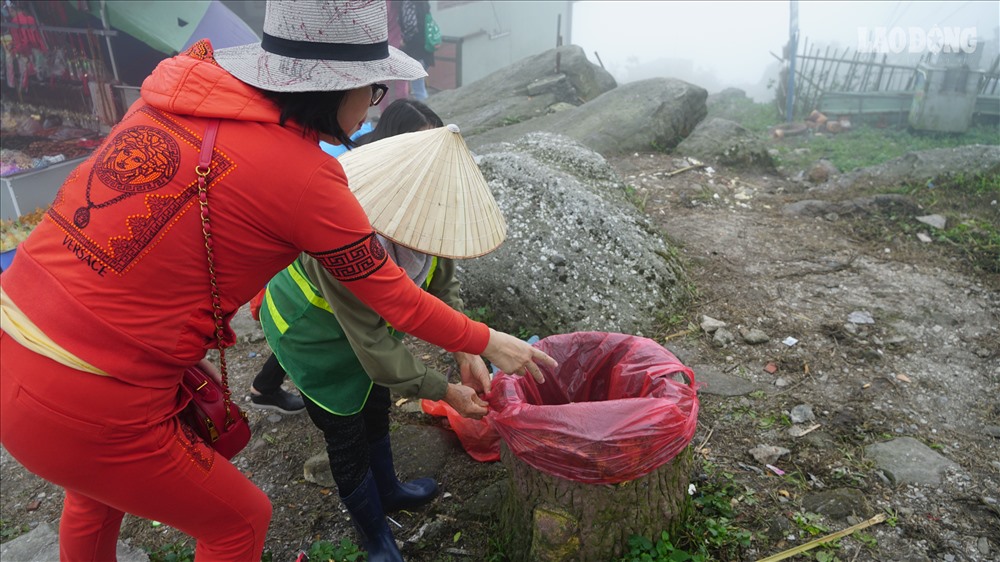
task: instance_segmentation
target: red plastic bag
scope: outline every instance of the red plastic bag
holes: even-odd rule
[[[421,405],[424,412],[431,415],[446,417],[466,451],[471,457],[480,462],[491,462],[498,461],[500,457],[500,434],[489,425],[485,418],[478,420],[462,417],[457,411],[444,401],[434,401],[423,399]]]
[[[258,292],[249,302],[249,311],[251,315],[254,320],[260,321],[259,315],[259,311],[263,303],[265,296],[266,291],[266,287]]]
[[[423,411],[436,415],[446,415],[464,447],[477,460],[499,460],[499,436],[518,458],[539,470],[558,477],[582,483],[617,483],[639,478],[673,459],[694,437],[699,406],[693,372],[668,351],[651,339],[621,334],[597,332],[581,332],[547,337],[535,345],[561,363],[555,372],[545,370],[545,382],[539,386],[531,377],[510,376],[502,372],[495,377],[489,399],[491,412],[481,421],[465,419],[443,402],[423,401]],[[677,380],[682,374],[688,381]]]

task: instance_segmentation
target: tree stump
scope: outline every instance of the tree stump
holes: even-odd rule
[[[686,448],[672,460],[643,477],[619,484],[583,484],[552,476],[534,468],[519,459],[502,442],[501,460],[510,474],[510,485],[504,498],[500,522],[501,536],[507,540],[505,552],[513,562],[606,561],[621,558],[628,550],[628,539],[635,534],[655,539],[665,530],[672,534],[679,528],[689,511],[688,490],[692,460],[690,447]]]

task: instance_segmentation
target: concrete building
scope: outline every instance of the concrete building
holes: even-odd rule
[[[534,55],[563,44],[571,44],[572,14],[573,2],[556,0],[516,1],[457,1],[439,0],[430,2],[431,13],[441,30],[443,42],[436,54],[436,65],[429,69],[427,84],[431,92],[453,88],[470,83],[526,57]],[[224,4],[244,19],[258,34],[262,32],[265,9],[264,0],[223,0]]]

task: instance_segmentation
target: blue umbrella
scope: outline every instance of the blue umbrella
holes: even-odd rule
[[[185,44],[183,50],[189,47],[195,42],[203,38],[209,38],[214,48],[224,48],[258,42],[260,39],[254,31],[238,16],[218,0],[211,0],[207,10],[188,40]]]
[[[252,28],[219,0],[165,0],[157,1],[91,0],[66,0],[65,4],[72,8],[69,23],[78,27],[100,28],[105,20],[108,26],[119,33],[107,39],[107,43],[116,77],[126,84],[138,86],[161,60],[185,50],[200,39],[208,38],[216,49],[258,42],[259,38]],[[55,13],[50,4],[40,4],[39,8]]]

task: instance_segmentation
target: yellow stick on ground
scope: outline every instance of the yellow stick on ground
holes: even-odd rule
[[[664,343],[676,338],[692,333],[693,329],[686,329],[667,336],[664,339]]]
[[[881,513],[868,520],[843,530],[814,540],[799,546],[757,561],[760,562],[777,562],[805,552],[823,544],[845,537],[857,531],[882,522],[886,520],[886,514]]]
[[[706,166],[703,164],[699,164],[697,165],[693,165],[681,168],[664,174],[664,177],[671,177],[687,171],[695,169],[703,168]]]

